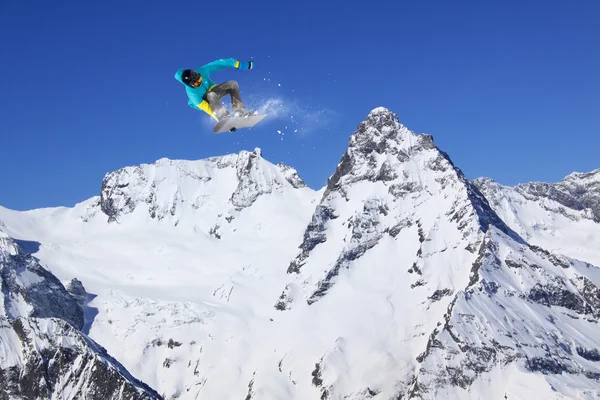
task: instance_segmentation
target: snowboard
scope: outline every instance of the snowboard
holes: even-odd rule
[[[258,115],[254,115],[245,117],[232,117],[224,119],[220,121],[214,126],[213,131],[215,134],[231,131],[235,131],[240,128],[248,128],[252,127],[262,120],[268,114],[262,114]]]

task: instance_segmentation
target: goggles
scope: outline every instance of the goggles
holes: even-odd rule
[[[184,82],[188,85],[195,88],[201,85],[202,81],[203,80],[201,75],[197,72],[193,70],[185,70],[182,76]]]

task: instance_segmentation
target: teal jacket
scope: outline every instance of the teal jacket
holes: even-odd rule
[[[210,77],[211,74],[215,72],[226,68],[245,69],[251,69],[253,65],[253,62],[241,62],[232,58],[216,60],[201,67],[195,70],[202,76],[202,84],[196,88],[193,88],[185,84],[182,80],[182,75],[185,69],[179,69],[175,74],[176,79],[185,86],[188,97],[188,106],[196,110],[203,110],[214,118],[216,118],[208,102],[202,97],[216,85]]]

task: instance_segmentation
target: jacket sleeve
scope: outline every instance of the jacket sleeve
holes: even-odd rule
[[[197,71],[202,74],[209,75],[214,72],[227,68],[246,69],[251,69],[253,62],[240,62],[233,58],[228,58],[226,59],[222,59],[216,60],[201,67]]]

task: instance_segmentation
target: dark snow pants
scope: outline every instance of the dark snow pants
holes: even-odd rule
[[[217,117],[220,117],[226,110],[220,102],[226,95],[231,95],[232,109],[235,113],[235,111],[243,109],[244,105],[241,98],[239,86],[237,82],[232,80],[214,86],[206,95],[206,99],[209,103],[213,111]]]

